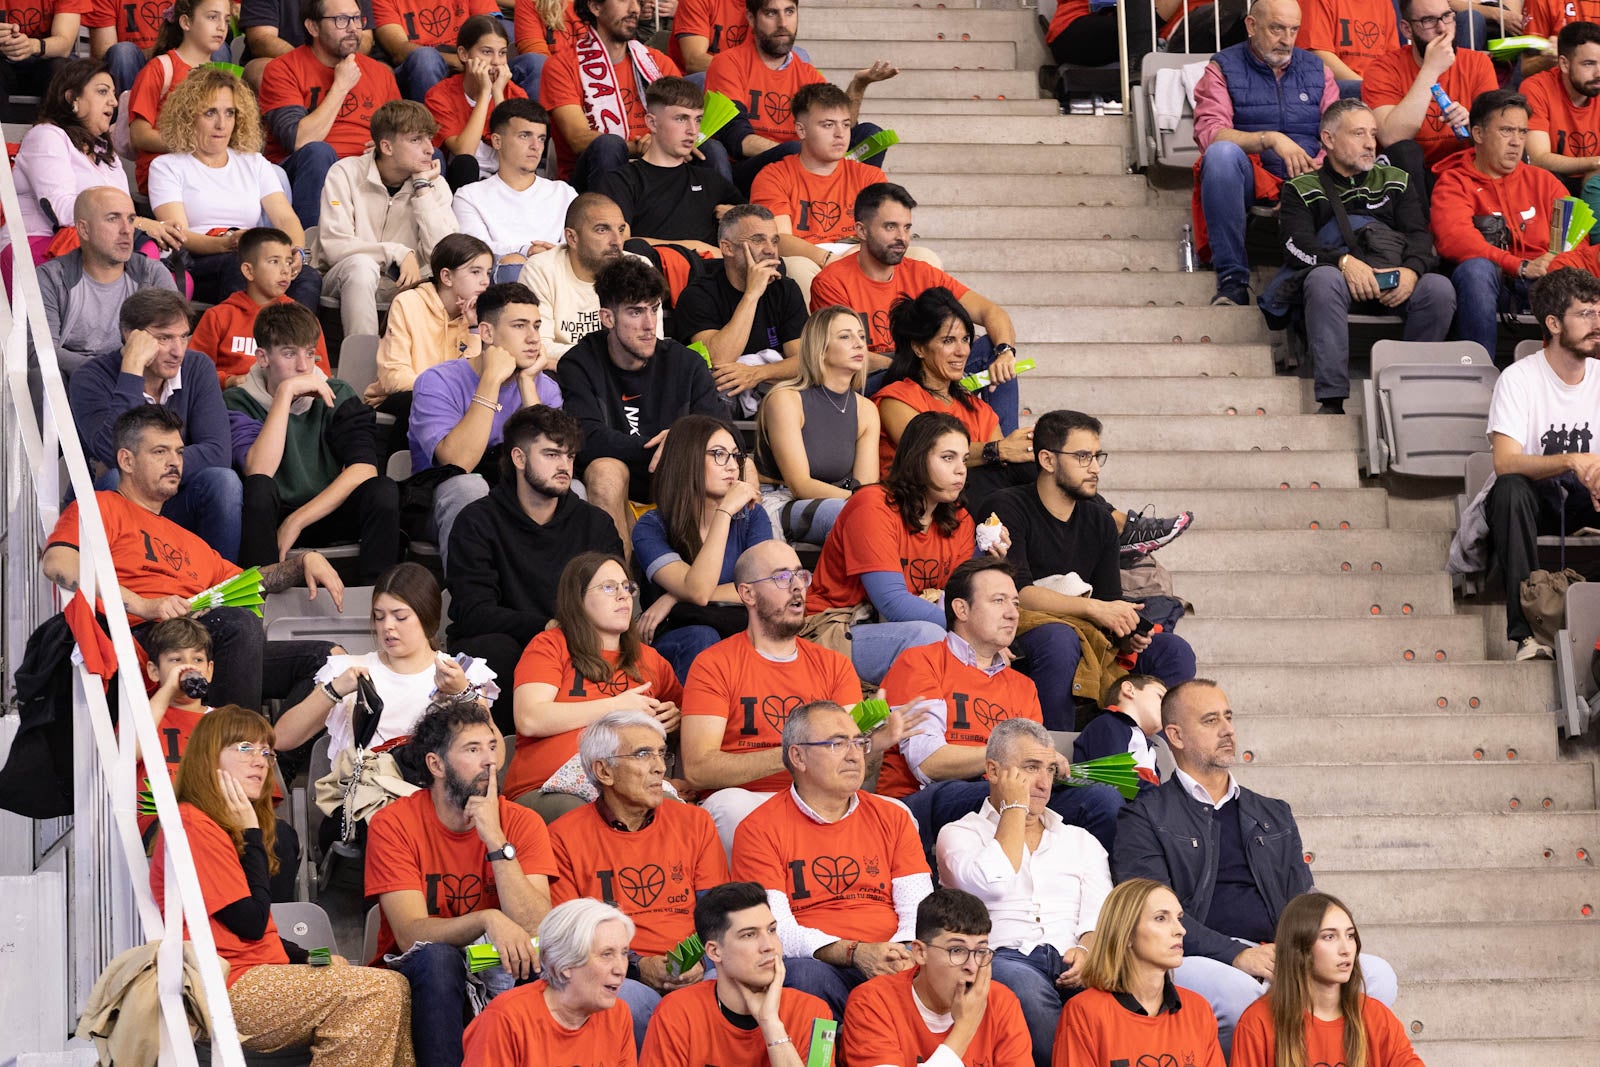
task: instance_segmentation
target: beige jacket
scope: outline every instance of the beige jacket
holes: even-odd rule
[[[157,968],[157,955],[161,942],[154,941],[118,954],[106,967],[96,981],[75,1033],[78,1038],[95,1042],[99,1064],[120,1067],[155,1067],[159,1060],[161,1021]],[[192,943],[183,943],[183,995],[191,1036],[198,1040],[208,1034],[210,1023],[208,1006]],[[225,978],[230,968],[226,959],[218,958]]]
[[[397,267],[409,252],[417,251],[424,265],[436,242],[458,228],[452,208],[452,194],[442,176],[420,195],[407,183],[392,199],[379,175],[372,152],[338,161],[329,171],[321,195],[321,210],[313,256],[315,265],[322,271],[350,256],[365,256],[379,262],[381,268]]]

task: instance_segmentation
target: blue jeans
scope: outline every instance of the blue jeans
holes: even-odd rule
[[[206,303],[220,303],[235,293],[245,291],[247,284],[240,268],[238,253],[227,252],[195,256],[190,259],[190,275],[194,282],[194,300]],[[314,267],[304,266],[288,287],[286,295],[315,314],[319,311],[322,286],[322,277]]]
[[[1072,730],[1075,717],[1074,676],[1081,657],[1081,642],[1076,630],[1063,623],[1051,623],[1034,628],[1017,639],[1026,656],[1017,665],[1038,687],[1046,728],[1053,730]],[[1179,635],[1168,633],[1151,634],[1151,644],[1136,660],[1136,671],[1158,677],[1168,688],[1195,677],[1196,663],[1192,648]],[[1083,694],[1087,697],[1098,698],[1100,694]]]
[[[461,948],[453,945],[436,942],[417,946],[391,967],[406,977],[411,989],[411,1029],[417,1067],[460,1067],[464,1058],[462,1042],[467,1008],[467,970]]]
[[[847,999],[851,991],[866,980],[866,975],[856,967],[838,967],[811,957],[786,957],[784,961],[785,977],[784,986],[814,995],[828,1004],[836,1020],[842,1020]]]
[[[788,141],[780,144],[754,157],[742,160],[733,168],[732,179],[742,192],[748,195],[757,174],[766,166],[799,152],[799,141]],[[881,128],[873,123],[861,123],[852,128],[850,144],[852,148],[863,140],[880,132]],[[864,161],[874,166],[882,168],[888,152],[884,151]]]
[[[539,101],[543,66],[548,56],[538,53],[524,53],[511,60],[509,65],[512,79],[527,95],[530,100],[536,103]]]
[[[320,216],[321,196],[328,172],[339,158],[336,150],[324,141],[313,141],[301,146],[289,154],[281,164],[291,183],[291,203],[303,227],[317,226]]]
[[[242,483],[233,468],[213,467],[194,471],[182,484],[177,494],[162,507],[161,515],[194,533],[230,562],[237,562],[242,528]],[[109,469],[94,482],[96,490],[114,491],[120,483],[120,469]]]
[[[422,102],[430,88],[449,77],[451,72],[442,52],[431,46],[421,46],[414,49],[395,69],[395,77],[403,97],[412,101]]]
[[[642,1049],[651,1016],[661,1000],[661,995],[642,982],[626,978],[618,993],[618,997],[626,1004],[631,1014],[637,1053]]]
[[[678,679],[686,679],[696,657],[722,639],[716,629],[706,625],[687,625],[663,633],[657,633],[651,645],[671,665]]]
[[[995,949],[992,966],[993,980],[1011,991],[1018,999],[1028,1026],[1036,1067],[1051,1067],[1055,1030],[1065,1002],[1079,990],[1059,988],[1054,982],[1065,969],[1061,955],[1051,944],[1041,944],[1028,955],[1010,947]]]
[[[859,624],[850,628],[851,658],[857,673],[862,679],[875,684],[879,683],[901,653],[910,648],[943,640],[945,636],[944,628],[927,621],[911,621]]]
[[[980,808],[990,792],[986,781],[957,780],[933,781],[917,791],[901,799],[916,820],[925,851],[931,851],[936,844],[939,831],[945,826]]]
[[[1480,343],[1492,358],[1496,355],[1498,332],[1498,317],[1502,306],[1513,306],[1520,311],[1528,308],[1528,282],[1507,276],[1495,262],[1485,258],[1473,258],[1458,264],[1451,277],[1456,296],[1456,330],[1459,338]]]
[[[1109,853],[1114,845],[1117,816],[1126,802],[1118,791],[1109,785],[1094,784],[1085,786],[1065,785],[1055,786],[1047,806],[1069,824],[1083,829],[1092,835]]]
[[[993,408],[1000,422],[1002,433],[1009,434],[1018,428],[1020,415],[1020,397],[1019,380],[1015,378],[1008,382],[991,386],[979,392],[980,397]],[[996,359],[991,338],[986,334],[973,340],[965,370],[969,375],[988,368]]]
[[[1218,140],[1213,142],[1203,155],[1200,175],[1201,205],[1219,290],[1225,286],[1247,286],[1249,279],[1249,267],[1246,255],[1245,238],[1248,211],[1254,200],[1254,172],[1250,157],[1240,145]]]

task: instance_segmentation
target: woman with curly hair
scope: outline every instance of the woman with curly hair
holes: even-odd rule
[[[279,173],[262,155],[263,131],[256,97],[238,76],[217,67],[205,67],[189,75],[166,100],[160,119],[161,136],[173,151],[157,158],[150,168],[149,194],[156,218],[174,227],[190,257],[196,300],[216,304],[246,287],[237,256],[238,241],[243,232],[262,221],[290,236],[299,266],[286,294],[314,312],[320,303],[321,277],[304,263],[306,236],[284,190]]]

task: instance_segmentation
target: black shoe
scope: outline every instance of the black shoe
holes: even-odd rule
[[[1251,301],[1248,286],[1241,283],[1220,284],[1210,303],[1211,306],[1249,306]]]
[[[1344,407],[1344,398],[1332,398],[1321,401],[1316,414],[1323,415],[1341,415],[1345,414]]]
[[[1124,556],[1138,556],[1147,555],[1175,540],[1193,523],[1193,511],[1185,511],[1174,517],[1168,518],[1153,517],[1140,513],[1129,513],[1120,538],[1120,553]]]

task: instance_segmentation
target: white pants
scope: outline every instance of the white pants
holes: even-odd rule
[[[361,334],[379,335],[378,316],[380,307],[386,307],[392,302],[397,284],[382,272],[378,261],[364,255],[351,255],[333,264],[324,272],[321,303],[326,307],[339,307],[345,337]]]
[[[735,786],[718,790],[701,801],[701,807],[712,817],[725,850],[731,860],[734,835],[739,823],[758,807],[777,794],[764,792],[755,792]]]

